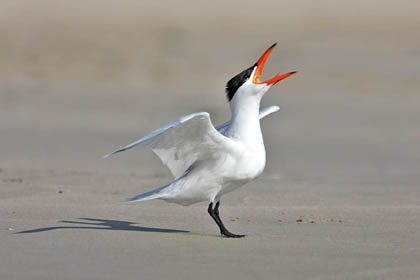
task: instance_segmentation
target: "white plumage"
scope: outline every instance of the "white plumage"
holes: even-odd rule
[[[222,235],[229,237],[240,237],[244,236],[230,233],[224,226],[219,216],[218,210],[221,196],[226,193],[230,192],[255,178],[261,174],[265,166],[266,160],[265,150],[260,125],[260,119],[278,110],[279,106],[268,106],[260,108],[261,99],[271,86],[281,80],[295,73],[293,72],[277,76],[265,82],[260,82],[259,78],[265,61],[275,45],[273,45],[263,55],[255,65],[240,73],[228,82],[227,89],[232,115],[232,120],[214,128],[207,112],[194,113],[180,118],[132,143],[125,146],[105,156],[106,157],[139,145],[145,146],[151,149],[169,169],[174,177],[174,181],[167,185],[131,198],[130,201],[141,201],[153,199],[159,199],[184,205],[189,205],[202,201],[209,201],[208,211],[219,227]]]
[[[205,185],[199,184],[193,187],[189,190],[184,186],[186,182],[185,175],[199,166],[199,162],[205,163],[209,168],[209,163],[213,161],[216,168],[215,172],[223,168],[232,169],[223,165],[223,163],[217,164],[217,161],[226,161],[234,149],[236,143],[232,143],[230,138],[225,137],[224,135],[230,126],[231,122],[227,122],[214,128],[207,112],[198,112],[182,117],[119,149],[105,156],[106,158],[116,153],[121,152],[139,145],[143,145],[151,149],[169,169],[176,180],[168,185],[134,197],[129,200],[133,202],[159,198],[184,205],[187,205],[205,200],[213,201],[217,194],[217,189],[214,193],[207,191],[203,191],[200,189],[209,189],[209,182]],[[260,109],[259,116],[260,119],[278,110],[279,106],[265,106]],[[195,189],[203,194],[196,194]],[[192,180],[191,174],[187,179]],[[196,163],[194,167],[192,163]],[[190,181],[187,182],[191,185]]]

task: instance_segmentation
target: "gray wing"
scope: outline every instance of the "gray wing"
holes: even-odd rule
[[[108,157],[116,153],[121,152],[141,144],[151,149],[171,171],[175,178],[182,176],[185,172],[196,160],[200,160],[214,156],[214,154],[223,150],[229,145],[231,140],[218,132],[214,127],[211,122],[209,114],[205,112],[201,112],[188,115],[174,121],[163,127],[158,129],[134,142],[123,147],[103,157]]]

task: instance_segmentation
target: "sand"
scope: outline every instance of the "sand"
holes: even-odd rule
[[[197,5],[187,0],[175,4],[169,1],[164,5],[126,1],[122,6],[110,1],[72,2],[41,1],[36,4],[2,1],[0,67],[0,279],[349,279],[418,279],[420,274],[420,148],[419,40],[417,4],[368,1],[352,1],[351,5],[332,1],[297,3],[270,1],[258,5],[267,8],[256,14],[254,6],[236,2]],[[262,120],[268,159],[266,170],[260,178],[223,198],[220,212],[231,232],[248,235],[240,240],[219,237],[217,227],[206,212],[207,203],[185,207],[158,201],[133,204],[122,203],[126,198],[166,184],[172,179],[169,172],[149,150],[140,148],[103,160],[103,155],[181,116],[198,111],[209,111],[215,125],[230,119],[223,87],[229,78],[250,65],[275,40],[280,44],[270,58],[263,75],[269,77],[279,72],[301,70],[298,74],[280,83],[265,96],[262,105],[280,105],[280,111]]]

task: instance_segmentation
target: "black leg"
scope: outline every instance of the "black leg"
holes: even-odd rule
[[[220,204],[220,202],[217,202],[213,210],[213,203],[210,203],[208,208],[208,212],[213,219],[219,227],[222,236],[233,238],[238,238],[246,236],[244,235],[237,235],[230,232],[226,229],[223,223],[220,218],[218,209]]]

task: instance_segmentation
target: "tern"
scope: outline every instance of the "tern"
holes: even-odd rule
[[[231,120],[214,128],[208,112],[194,113],[180,118],[123,147],[108,154],[104,158],[140,145],[150,148],[168,168],[174,177],[174,181],[167,185],[133,197],[129,201],[134,202],[158,199],[186,206],[203,201],[208,201],[208,212],[219,227],[221,235],[225,237],[237,238],[245,236],[231,233],[224,225],[219,215],[219,209],[221,197],[258,177],[264,170],[266,163],[266,153],[259,119],[279,110],[279,106],[270,106],[260,107],[260,102],[265,93],[274,85],[280,81],[296,73],[297,71],[280,74],[266,81],[261,81],[260,76],[267,59],[277,43],[275,43],[263,53],[257,62],[228,81],[226,87],[227,98],[229,102],[231,114]]]

